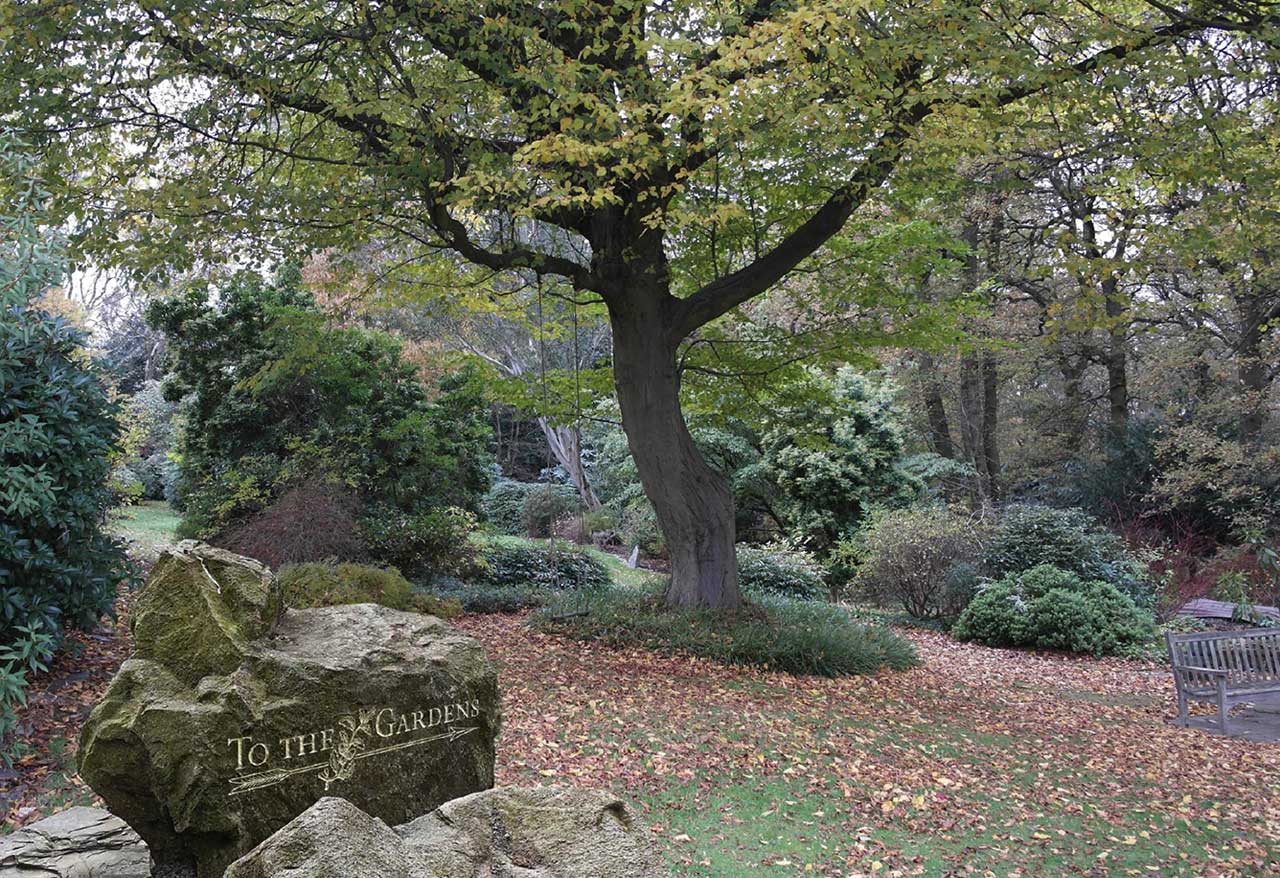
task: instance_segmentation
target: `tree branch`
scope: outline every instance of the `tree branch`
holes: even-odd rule
[[[677,301],[673,329],[681,338],[768,289],[840,231],[855,210],[889,177],[914,129],[932,111],[928,104],[918,104],[894,120],[850,180],[834,192],[810,218],[780,241],[775,247],[745,267],[705,285],[691,296]]]

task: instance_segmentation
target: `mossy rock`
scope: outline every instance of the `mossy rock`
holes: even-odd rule
[[[624,803],[606,792],[554,787],[494,789],[459,798],[412,822],[392,828],[343,800],[325,798],[228,868],[225,878],[347,878],[354,875],[375,875],[381,878],[474,878],[478,876],[519,876],[523,878],[657,878],[661,873],[648,833],[634,819]]]
[[[284,610],[282,592],[273,574],[257,561],[193,541],[183,541],[160,557],[133,608],[131,622],[137,655],[162,663],[182,679],[192,683],[209,674],[226,674],[238,667],[249,642],[267,635]],[[200,627],[189,624],[191,619],[201,619]]]
[[[279,612],[261,565],[232,555],[214,560],[202,549],[184,547],[163,558],[139,598],[138,628],[148,635],[117,676],[82,731],[80,773],[108,806],[143,836],[158,864],[211,878],[324,796],[341,796],[372,816],[392,824],[407,822],[452,799],[493,786],[494,743],[502,718],[495,672],[478,642],[435,617],[361,604]]]

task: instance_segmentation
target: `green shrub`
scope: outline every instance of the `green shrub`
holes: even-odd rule
[[[951,634],[961,641],[974,641],[990,646],[1025,645],[1028,641],[1026,602],[1011,580],[1006,580],[983,587],[963,611],[951,629]]]
[[[972,595],[977,576],[975,562],[980,551],[984,527],[973,516],[942,506],[929,505],[884,512],[874,516],[869,526],[857,540],[841,543],[836,558],[848,558],[851,567],[856,570],[854,582],[860,591],[878,603],[900,605],[907,614],[918,619],[953,619],[964,609]]]
[[[726,615],[717,611],[673,610],[664,607],[661,596],[653,592],[613,588],[593,592],[560,595],[531,618],[531,625],[543,631],[620,646],[642,646],[660,651],[693,654],[732,665],[743,665],[791,673],[834,677],[910,667],[918,662],[913,646],[885,628],[856,623],[844,609],[828,604],[765,596],[738,614]]]
[[[303,287],[298,267],[285,263],[270,283],[248,271],[215,285],[192,280],[177,296],[148,305],[147,322],[166,333],[170,354],[164,393],[169,400],[184,400],[176,450],[183,467],[184,534],[204,537],[240,524],[268,506],[299,481],[333,479],[349,487],[364,508],[391,507],[409,516],[452,506],[473,510],[490,481],[490,426],[476,371],[469,369],[443,375],[435,389],[428,388],[394,336],[375,330],[335,325]]]
[[[545,483],[533,486],[526,494],[521,509],[521,519],[524,535],[536,538],[545,538],[552,536],[552,528],[556,522],[578,511],[580,507],[579,499],[575,489],[566,485]]]
[[[1020,574],[1012,574],[980,591],[961,615],[951,632],[960,640],[970,640],[993,646],[1034,647],[1104,655],[1128,654],[1139,650],[1155,636],[1151,616],[1109,582],[1083,580],[1074,573],[1047,565],[1040,565]]]
[[[818,562],[809,553],[783,547],[755,547],[739,545],[737,551],[740,589],[748,595],[775,595],[806,600],[820,600],[826,597],[828,590],[823,579],[823,571]]]
[[[407,514],[389,507],[380,507],[361,524],[368,556],[377,562],[393,566],[418,580],[440,575],[467,577],[478,575],[483,568],[479,553],[469,537],[478,524],[471,513],[455,508],[443,509],[417,514]]]
[[[413,586],[394,568],[381,568],[351,563],[332,564],[319,562],[285,565],[279,570],[278,577],[287,605],[294,607],[313,607],[363,603],[375,603],[395,609],[407,609]]]
[[[524,501],[535,484],[500,478],[494,482],[481,500],[481,509],[484,518],[492,530],[498,533],[515,536],[522,535],[524,531],[523,518]]]
[[[86,355],[83,333],[37,305],[38,298],[61,281],[64,274],[59,244],[42,229],[42,195],[31,164],[10,141],[0,140],[0,164],[5,184],[21,202],[16,216],[0,217],[0,409],[0,756],[7,761],[16,705],[22,703],[28,675],[43,669],[66,628],[90,628],[111,608],[118,584],[128,576],[123,547],[102,529],[113,500],[109,482],[119,430],[116,405],[109,399],[100,367]]]
[[[1018,504],[1003,509],[984,549],[983,566],[994,579],[1023,572],[1042,564],[1048,564],[1073,573],[1083,579],[1109,582],[1142,604],[1149,601],[1152,587],[1143,564],[1130,553],[1120,538],[1101,527],[1080,509],[1060,509],[1036,504]]]
[[[484,585],[503,587],[534,587],[542,589],[565,590],[598,589],[608,585],[611,580],[608,570],[602,562],[585,550],[559,540],[547,543],[510,540],[493,540],[484,546],[482,554],[486,570],[480,577]]]
[[[285,566],[279,572],[278,577],[288,606],[300,608],[366,603],[373,603],[399,610],[412,610],[449,619],[457,617],[463,611],[460,604],[435,595],[415,593],[410,583],[394,568],[383,568],[351,563],[305,563]]]
[[[624,546],[638,546],[647,556],[661,558],[666,556],[665,538],[658,524],[656,513],[647,499],[642,497],[631,502],[622,509],[619,516],[619,533]]]
[[[480,614],[511,613],[543,606],[549,601],[553,593],[544,587],[533,585],[494,585],[486,583],[467,583],[454,579],[447,578],[433,582],[424,593],[458,606],[467,613]]]
[[[587,511],[583,514],[583,531],[596,545],[602,546],[619,544],[623,542],[620,526],[620,518],[613,509],[607,506],[602,506],[596,509]]]
[[[771,488],[768,506],[791,536],[802,540],[823,558],[841,541],[852,537],[875,507],[907,505],[916,499],[923,485],[901,468],[905,444],[894,404],[892,388],[881,385],[850,367],[843,367],[833,378],[812,370],[803,385],[795,388],[799,402],[771,412],[761,436],[762,456],[759,473],[752,479]],[[806,424],[805,430],[796,431],[796,424]]]

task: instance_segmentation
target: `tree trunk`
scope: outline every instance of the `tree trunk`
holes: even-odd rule
[[[538,421],[554,457],[565,470],[570,480],[587,510],[594,510],[600,508],[601,504],[589,481],[582,460],[582,452],[581,431],[576,427],[570,427],[553,425],[548,419],[539,416]]]
[[[1064,425],[1062,432],[1065,449],[1071,453],[1083,448],[1088,418],[1084,397],[1083,381],[1088,362],[1084,355],[1072,356],[1059,341],[1057,348],[1057,364],[1063,382],[1064,410]]]
[[[1109,332],[1108,346],[1105,356],[1105,364],[1108,380],[1108,395],[1111,435],[1114,442],[1121,442],[1126,438],[1128,424],[1129,396],[1127,373],[1127,327],[1125,323],[1112,323]],[[1109,297],[1106,304],[1108,316],[1115,321],[1121,320],[1124,314],[1123,305]]]
[[[1240,386],[1239,436],[1241,444],[1248,448],[1258,446],[1266,419],[1266,402],[1270,381],[1270,365],[1262,356],[1264,334],[1270,321],[1276,319],[1276,312],[1280,310],[1280,304],[1269,309],[1259,296],[1238,293],[1234,296],[1240,320],[1241,331],[1236,351],[1237,376]]]
[[[1000,465],[998,441],[998,414],[999,410],[997,362],[994,353],[988,351],[983,354],[981,366],[983,392],[982,403],[981,436],[981,445],[984,462],[983,469],[986,479],[985,495],[993,502],[998,502],[1000,498]]]
[[[939,456],[950,459],[955,457],[955,451],[944,401],[942,396],[935,357],[923,351],[920,355],[920,365],[923,399],[930,432],[930,441],[933,449]]]
[[[707,464],[693,442],[680,408],[676,355],[678,340],[670,340],[658,301],[611,315],[614,337],[614,377],[625,431],[644,491],[654,508],[667,544],[671,565],[671,581],[666,595],[668,605],[686,607],[698,606],[731,609],[741,606],[735,550],[735,521],[733,499],[727,480]]]
[[[986,505],[991,499],[988,492],[990,480],[987,470],[987,459],[984,449],[982,424],[983,416],[983,380],[980,357],[971,351],[962,355],[960,373],[960,429],[964,458],[972,463],[977,474],[975,503]]]

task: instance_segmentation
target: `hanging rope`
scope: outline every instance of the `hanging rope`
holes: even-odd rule
[[[543,290],[541,273],[536,273],[538,324],[539,365],[543,411],[546,412],[548,396],[546,369],[546,353],[543,302]],[[548,446],[548,456],[551,450]]]
[[[573,452],[576,456],[583,488],[583,496],[579,505],[579,534],[586,538],[586,499],[590,492],[582,459],[581,427],[582,417],[582,397],[580,379],[579,329],[578,306],[576,298],[572,302],[573,354],[573,369],[575,394],[575,412],[573,433],[574,439]]]
[[[548,406],[547,366],[544,315],[544,308],[543,285],[541,273],[537,272],[535,276],[537,295],[538,344],[539,352],[539,370],[541,389],[542,416],[545,420]],[[544,437],[547,441],[546,458],[546,469],[552,469],[553,459],[550,436],[546,435],[549,431],[544,429]],[[549,550],[553,565],[558,563],[557,558],[556,544],[553,520],[552,525],[551,538]]]

